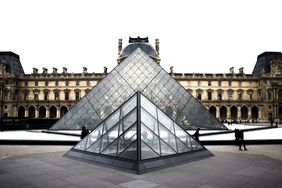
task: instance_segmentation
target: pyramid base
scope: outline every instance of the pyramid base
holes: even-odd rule
[[[138,161],[134,160],[125,159],[111,156],[92,153],[87,152],[73,149],[69,150],[64,156],[69,158],[83,161],[113,168],[127,171],[138,174],[142,174],[148,172],[160,169],[178,165],[198,160],[214,156],[212,153],[205,149],[198,150],[185,153],[167,156],[157,158]]]

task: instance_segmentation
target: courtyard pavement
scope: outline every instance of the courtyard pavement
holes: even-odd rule
[[[219,187],[226,188],[239,187],[246,188],[273,187],[277,188],[282,187],[282,145],[253,145],[247,146],[248,151],[239,151],[237,146],[209,146],[206,148],[216,156],[213,157],[151,172],[146,174],[138,175],[118,170],[87,163],[63,157],[61,156],[72,147],[68,146],[16,146],[2,145],[0,148],[0,188],[13,187],[18,187],[22,188],[29,187],[46,187],[50,188],[63,187],[69,188],[82,187],[101,188],[106,187],[117,187],[122,188],[126,187],[143,188],[148,188],[152,187],[161,188],[166,188],[170,187],[177,188],[186,187],[210,188]]]

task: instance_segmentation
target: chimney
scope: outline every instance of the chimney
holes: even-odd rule
[[[232,67],[229,69],[230,73],[230,74],[234,74],[234,67]]]
[[[244,74],[244,67],[240,67],[242,68],[239,68],[239,74]]]
[[[107,67],[104,67],[104,74],[107,74]]]
[[[118,54],[119,56],[122,49],[122,39],[119,39],[118,44]]]
[[[87,72],[87,68],[85,67],[83,67],[83,74],[86,74]]]
[[[57,74],[57,68],[53,67],[53,74]]]
[[[48,69],[43,67],[43,74],[47,74],[48,73]]]
[[[157,53],[157,57],[159,57],[159,39],[155,39],[155,49]]]
[[[66,74],[67,72],[67,68],[65,67],[63,67],[63,73]]]
[[[37,68],[33,68],[33,74],[38,74],[38,69]]]
[[[173,71],[174,67],[172,65],[170,68],[170,73],[173,74],[174,74],[174,69]]]

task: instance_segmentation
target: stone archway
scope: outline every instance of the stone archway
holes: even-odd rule
[[[280,115],[278,115],[281,123],[282,120],[282,106],[280,106],[278,110],[278,114]]]
[[[68,110],[66,106],[62,106],[60,109],[60,117],[63,117],[68,111]]]
[[[241,109],[241,119],[243,120],[247,120],[248,118],[248,108],[245,106],[244,105]]]
[[[52,119],[57,118],[57,108],[55,106],[51,106],[53,107],[50,107],[50,118]]]
[[[35,118],[35,107],[31,106],[30,106],[28,110],[28,117],[31,118]]]
[[[238,116],[238,110],[236,106],[232,106],[230,110],[231,112],[231,118],[232,120],[236,120]]]
[[[224,106],[223,105],[220,109],[220,117],[223,121],[224,120],[227,118],[227,108]]]
[[[24,118],[25,116],[25,108],[22,106],[21,105],[18,109],[18,117],[20,118]]]
[[[280,89],[278,93],[278,100],[281,101],[282,101],[282,89]]]
[[[39,118],[46,118],[46,108],[43,106],[42,105],[39,109]]]
[[[258,108],[255,106],[253,106],[251,110],[252,116],[252,118],[253,120],[258,119]]]
[[[212,106],[209,108],[209,112],[215,117],[216,117],[216,113],[217,111],[216,107]]]

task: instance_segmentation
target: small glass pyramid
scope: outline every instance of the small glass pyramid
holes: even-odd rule
[[[205,149],[200,143],[196,142],[193,138],[171,119],[146,97],[141,92],[137,92],[130,99],[123,104],[101,123],[86,137],[82,140],[67,153],[66,156],[94,162],[121,168],[140,173],[164,167],[168,165],[173,165],[213,155]],[[131,165],[120,166],[127,163]]]
[[[168,116],[185,129],[193,129],[197,128],[208,129],[227,129],[224,125],[211,115],[200,102],[199,102],[176,81],[159,65],[149,56],[139,48],[138,48],[133,52],[123,61],[117,66],[99,83],[86,95],[69,110],[57,123],[53,125],[51,129],[80,129],[84,126],[92,130],[95,128],[125,101],[137,91],[139,91],[143,93],[152,101]]]

